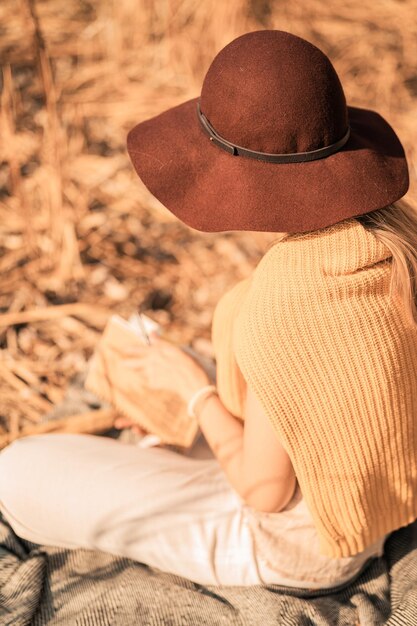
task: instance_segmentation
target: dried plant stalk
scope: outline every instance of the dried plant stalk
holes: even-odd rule
[[[84,369],[111,312],[127,316],[139,307],[163,326],[171,340],[186,344],[198,339],[209,341],[213,307],[226,289],[252,271],[275,234],[201,233],[188,228],[167,211],[135,176],[126,153],[126,133],[136,123],[199,94],[203,78],[212,59],[223,46],[242,33],[263,28],[279,28],[307,38],[330,56],[343,82],[349,104],[378,110],[395,128],[406,149],[411,171],[410,202],[417,202],[417,63],[417,0],[373,2],[309,0],[304,2],[185,0],[123,0],[116,2],[97,0],[1,0],[0,5],[0,58],[2,62],[0,108],[0,427],[19,431],[29,421],[38,422],[47,408],[61,400],[71,379]]]

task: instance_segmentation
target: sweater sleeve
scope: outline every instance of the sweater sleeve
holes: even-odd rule
[[[211,338],[216,361],[216,379],[219,396],[226,409],[236,417],[243,419],[244,406],[246,390],[246,383],[237,365],[232,348],[233,323],[239,309],[250,284],[251,277],[247,277],[236,284],[220,298],[213,313]]]

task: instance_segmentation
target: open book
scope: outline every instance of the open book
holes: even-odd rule
[[[186,449],[191,448],[200,432],[198,422],[187,414],[187,403],[177,394],[161,389],[156,390],[148,386],[141,379],[140,372],[124,366],[123,347],[147,343],[146,335],[153,331],[161,332],[159,325],[147,316],[135,313],[127,320],[118,315],[112,315],[109,319],[102,335],[89,362],[84,387],[113,406],[116,410],[138,424],[148,432],[143,441],[144,446],[150,438],[153,446],[158,443],[168,444]]]

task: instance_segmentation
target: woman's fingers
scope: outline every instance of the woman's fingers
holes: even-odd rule
[[[144,368],[144,364],[142,360],[137,357],[133,357],[135,358],[127,358],[123,359],[123,366],[127,367],[128,368],[139,369],[137,370]]]
[[[149,346],[147,345],[142,346],[138,346],[134,345],[136,346],[131,346],[121,347],[120,350],[123,354],[128,355],[143,355],[147,353],[145,352],[149,352]]]
[[[121,418],[117,418],[114,422],[114,426],[119,429],[127,428],[131,428],[133,432],[138,433],[136,434],[142,435],[146,434],[147,431],[131,419],[123,417],[119,417]]]
[[[132,431],[136,433],[137,434],[141,435],[145,435],[146,433],[147,432],[138,425],[136,424],[132,426]]]
[[[130,419],[123,417],[119,418],[117,418],[114,423],[114,425],[118,428],[123,428],[130,427],[136,424],[135,422],[134,422]]]

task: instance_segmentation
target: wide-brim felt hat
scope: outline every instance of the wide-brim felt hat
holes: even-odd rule
[[[127,135],[127,149],[137,174],[152,194],[179,219],[196,230],[207,232],[243,230],[298,233],[319,229],[391,204],[407,192],[409,184],[408,168],[403,146],[390,124],[375,111],[348,105],[338,76],[328,57],[314,45],[299,37],[283,31],[270,29],[245,33],[227,44],[214,58],[204,78],[200,96],[192,98],[134,126]]]

